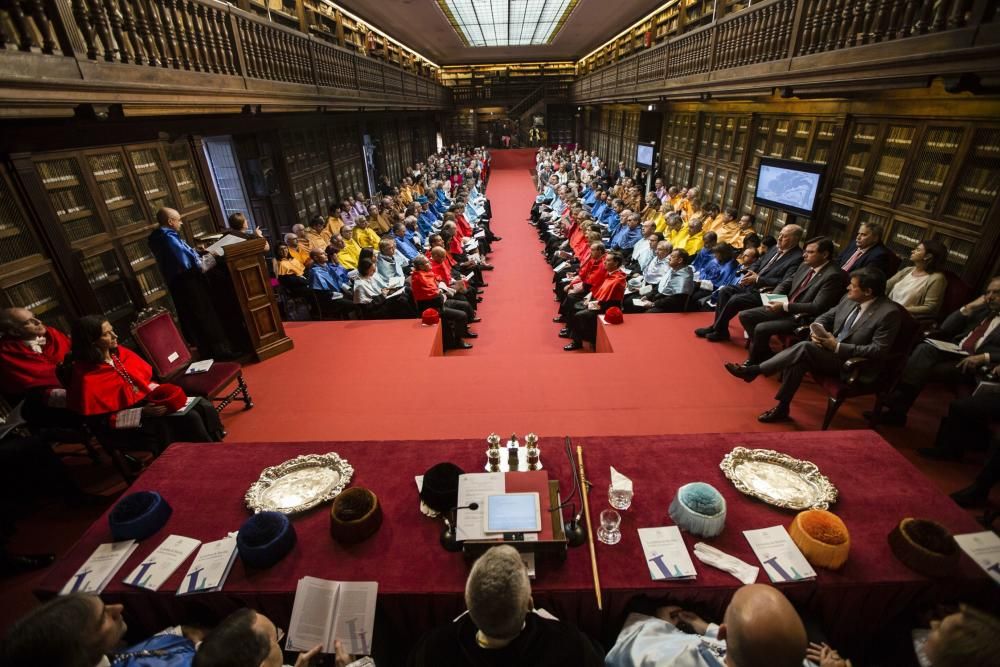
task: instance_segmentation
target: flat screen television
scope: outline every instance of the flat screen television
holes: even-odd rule
[[[653,167],[654,156],[655,152],[653,144],[638,143],[637,146],[636,162],[638,166],[649,168]]]
[[[782,210],[801,216],[812,217],[820,190],[821,182],[826,165],[773,158],[762,157],[754,197],[754,204]]]

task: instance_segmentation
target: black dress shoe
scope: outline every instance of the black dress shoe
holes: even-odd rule
[[[940,447],[930,447],[928,448],[920,448],[916,450],[918,455],[924,458],[941,461],[956,461],[962,459],[962,454],[953,450]]]
[[[574,341],[569,344],[563,347],[563,351],[572,351],[582,349],[582,343],[580,342]]]
[[[34,570],[41,569],[50,566],[55,560],[54,554],[23,554],[19,555],[9,554],[5,554],[0,561],[0,573],[7,575],[12,575]]]
[[[502,241],[502,237],[494,235],[492,240],[493,242]]]
[[[965,508],[982,506],[987,504],[988,500],[988,489],[980,486],[974,483],[966,488],[953,492],[950,496],[958,505]]]
[[[565,318],[561,315],[556,317],[555,317],[551,320],[555,323],[564,323],[566,322]]]
[[[748,383],[753,381],[759,374],[759,369],[752,366],[746,366],[734,363],[726,363],[725,368],[729,373],[735,377],[742,379]]]
[[[472,349],[473,345],[469,343],[463,342],[461,342],[456,345],[454,349]]]
[[[877,415],[872,411],[864,411],[862,416],[869,422],[876,418],[879,425],[896,426],[905,426],[907,421],[907,415],[896,412],[883,410]]]
[[[489,286],[488,283],[483,282],[485,283],[479,283],[479,287],[484,288],[482,287],[487,287]]]
[[[721,342],[730,340],[730,337],[728,333],[717,332],[713,330],[713,331],[705,336],[705,339],[712,342]]]
[[[790,420],[788,407],[781,404],[779,404],[774,407],[759,415],[757,419],[762,423],[774,423]]]
[[[460,336],[463,338],[469,339],[473,339],[478,338],[478,334],[474,332],[466,332]]]
[[[570,329],[566,328],[564,328],[559,331],[559,334],[558,334],[560,338],[571,338],[572,336]]]
[[[481,318],[477,316],[478,317],[475,317],[468,322],[472,323],[477,323],[481,322]]]
[[[706,327],[698,328],[694,330],[695,335],[699,337],[705,337],[709,334],[714,332],[714,328],[710,326]]]

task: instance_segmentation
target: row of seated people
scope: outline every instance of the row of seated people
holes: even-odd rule
[[[821,639],[819,628],[808,629],[796,609],[778,589],[764,584],[745,585],[735,592],[719,624],[707,622],[694,611],[675,605],[634,603],[609,651],[567,621],[560,620],[533,604],[529,578],[519,553],[510,546],[497,546],[489,550],[472,565],[465,588],[466,612],[449,624],[433,629],[421,638],[405,660],[412,667],[489,667],[514,664],[526,666],[625,667],[656,665],[663,667],[848,667],[852,665]],[[124,644],[127,610],[120,604],[107,604],[94,595],[80,593],[57,598],[30,612],[11,626],[0,645],[0,661],[12,667],[45,666],[90,667],[125,663],[133,667],[280,667],[285,664],[281,644],[283,633],[270,618],[249,608],[236,609],[214,627],[174,626],[128,647]],[[989,667],[1000,662],[1000,620],[984,612],[965,606],[933,623],[920,652],[930,667]],[[387,664],[385,647],[396,639],[374,632],[370,661],[357,663],[337,640],[332,663],[338,667]],[[321,645],[294,657],[295,667],[319,664]],[[908,656],[892,656],[893,664],[902,664]]]
[[[665,233],[656,231],[660,223],[629,210],[618,197],[601,209],[601,195],[634,189],[627,178],[612,188],[592,181],[577,195],[576,183],[561,185],[552,182],[536,199],[531,218],[546,246],[544,252],[555,270],[555,293],[561,309],[555,321],[568,325],[559,334],[574,341],[564,349],[579,349],[583,340],[594,341],[597,314],[615,305],[632,312],[675,312],[694,309],[714,310],[713,323],[694,332],[710,342],[729,341],[731,320],[738,317],[746,333],[749,350],[745,363],[726,365],[729,372],[750,382],[760,375],[782,375],[776,406],[757,417],[763,422],[788,420],[792,398],[807,372],[837,374],[849,359],[860,357],[874,360],[874,370],[891,355],[901,327],[906,331],[919,329],[912,320],[935,321],[940,317],[948,280],[943,271],[948,248],[933,238],[919,242],[910,255],[911,265],[886,278],[885,270],[899,262],[881,240],[882,228],[872,223],[861,224],[853,242],[838,255],[831,239],[819,237],[801,241],[805,231],[798,225],[784,225],[773,246],[753,248],[758,240],[746,215],[736,226],[747,229],[739,257],[731,244],[718,242],[716,232],[690,223],[699,209],[697,191],[659,188],[650,194],[646,213],[656,209],[656,200],[664,202],[653,218],[667,207]],[[1000,278],[993,278],[984,293],[945,318],[937,335],[956,346],[957,352],[944,351],[929,342],[914,346],[892,391],[876,419],[899,426],[925,385],[931,381],[973,386],[985,378],[995,377],[1000,359]],[[960,458],[964,439],[984,444],[990,440],[985,424],[1000,413],[997,394],[982,394],[955,402],[957,417],[943,421],[935,447],[919,450],[931,458]],[[957,493],[956,501],[982,503],[997,477],[996,455],[990,454],[983,473],[972,486]],[[809,339],[776,354],[771,349],[771,337],[791,334],[815,319],[817,324]],[[733,224],[734,211],[724,213],[722,224]],[[613,254],[617,258],[605,263],[604,255]],[[899,341],[906,347],[913,337]]]
[[[478,184],[465,182],[449,200],[440,182],[433,181],[438,191],[404,209],[406,217],[393,210],[389,215],[389,232],[380,236],[371,229],[365,216],[356,216],[351,227],[339,218],[318,216],[311,221],[309,230],[296,226],[277,249],[277,273],[281,284],[293,295],[305,293],[313,297],[322,316],[347,317],[360,310],[370,319],[418,317],[428,308],[435,310],[445,323],[444,334],[446,349],[472,347],[465,339],[477,337],[467,325],[478,320],[475,314],[481,289],[487,285],[481,273],[493,269],[485,260],[498,238],[489,228],[488,201],[478,191]]]

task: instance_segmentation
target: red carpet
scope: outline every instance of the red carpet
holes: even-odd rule
[[[533,166],[533,150],[496,151],[488,191],[494,215],[493,230],[504,239],[495,245],[491,260],[497,270],[485,274],[488,282],[473,350],[431,356],[435,331],[412,321],[287,323],[286,327],[296,346],[291,352],[244,369],[256,407],[247,413],[232,405],[223,414],[230,443],[325,440],[431,440],[451,438],[484,438],[492,431],[523,434],[591,436],[716,432],[815,430],[821,424],[826,398],[815,385],[807,380],[792,406],[795,422],[779,425],[759,425],[754,416],[772,405],[777,382],[767,378],[748,385],[725,374],[722,362],[743,360],[745,352],[737,342],[711,345],[691,335],[711,314],[629,316],[624,325],[610,330],[614,353],[562,352],[550,286],[551,271],[541,256],[537,235],[525,219],[536,191],[527,171]],[[923,397],[907,429],[882,428],[882,434],[946,493],[967,484],[979,466],[975,463],[931,463],[916,457],[912,450],[930,444],[950,396],[943,392]],[[66,511],[56,503],[47,503],[20,525],[10,547],[13,552],[64,551],[102,511],[101,507]],[[0,626],[4,626],[32,605],[30,593],[37,574],[5,580]],[[843,406],[833,425],[835,429],[865,428],[859,413],[872,405],[862,398]],[[96,469],[84,465],[80,476],[92,476]]]

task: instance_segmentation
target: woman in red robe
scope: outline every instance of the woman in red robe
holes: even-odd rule
[[[220,420],[213,406],[203,398],[198,398],[186,413],[168,415],[164,406],[150,404],[147,399],[149,394],[158,384],[154,382],[151,366],[134,352],[118,344],[118,339],[110,323],[100,316],[84,316],[73,326],[72,337],[71,364],[69,368],[67,403],[70,409],[83,416],[90,426],[101,439],[118,447],[144,449],[157,454],[174,442],[210,442],[222,440],[225,434]]]

